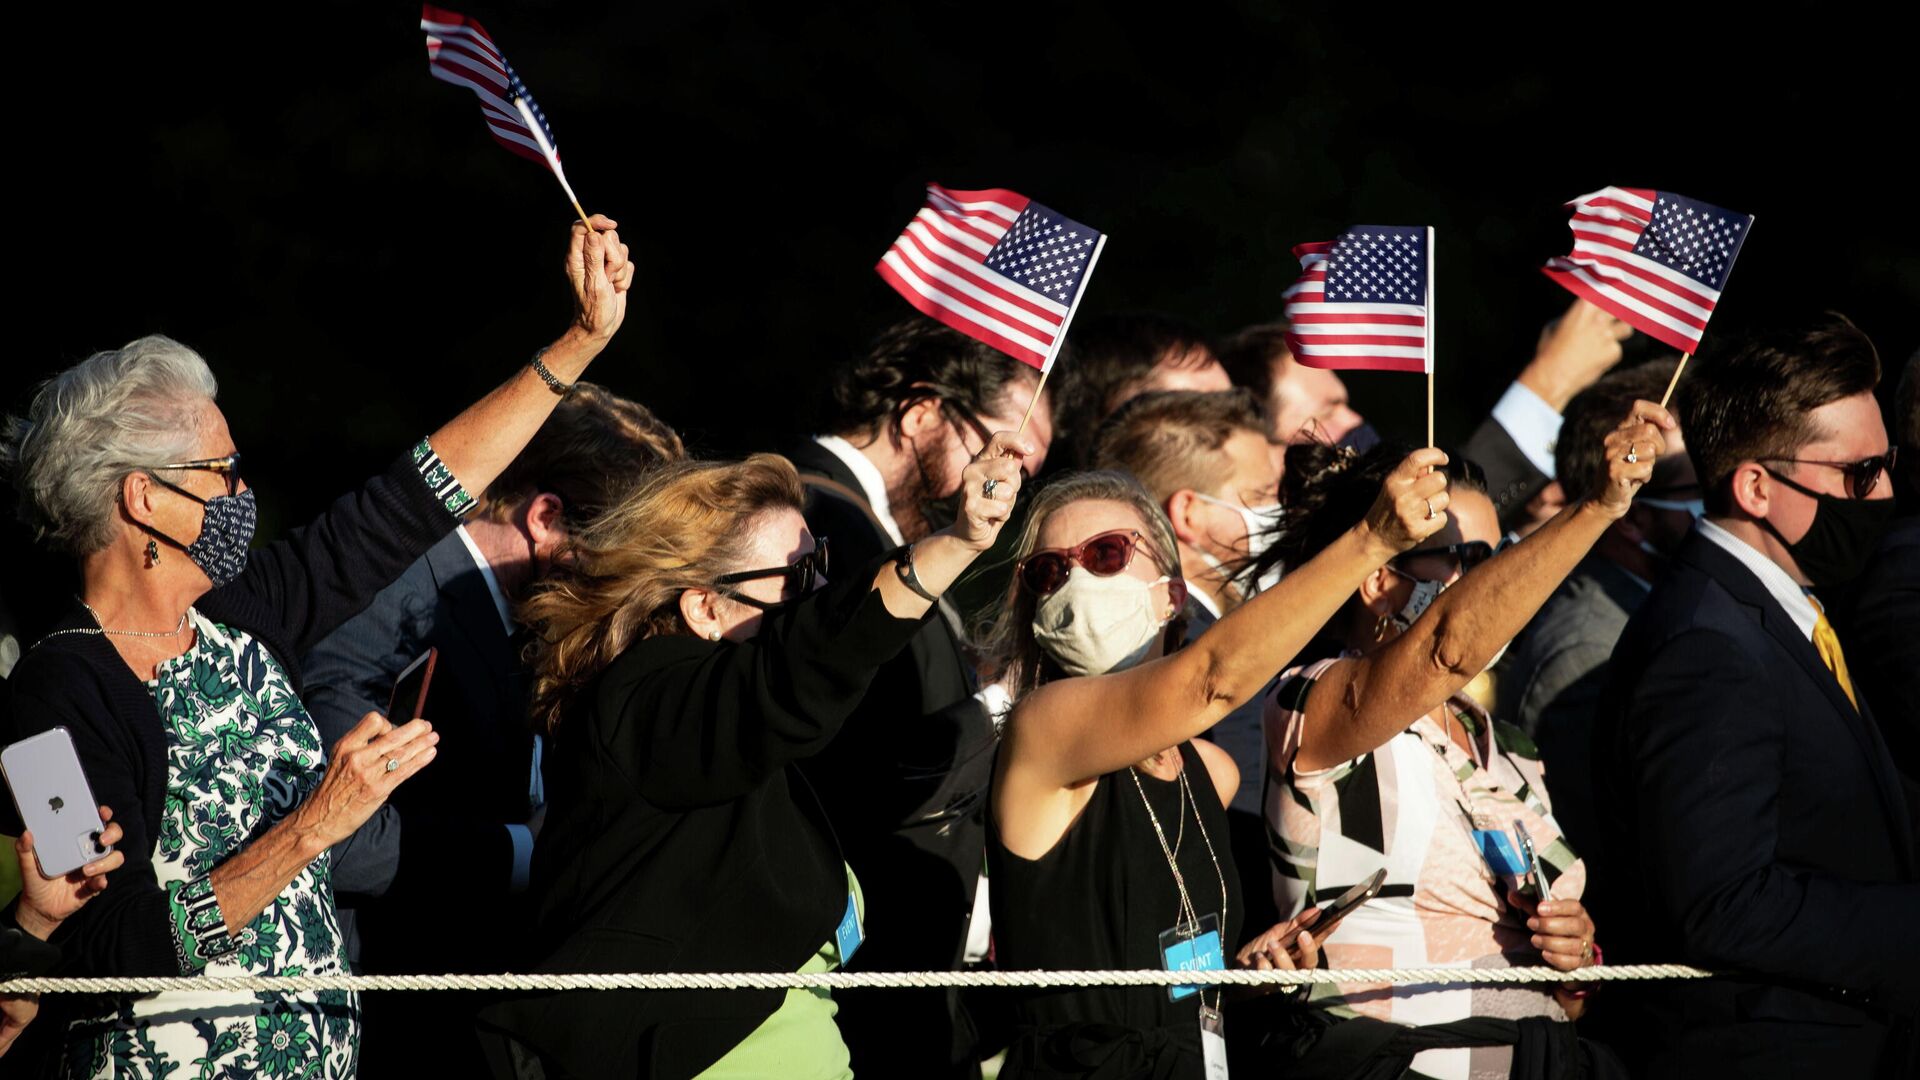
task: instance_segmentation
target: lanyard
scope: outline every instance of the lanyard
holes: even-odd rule
[[[1163,829],[1134,768],[1129,766],[1128,771],[1145,808],[1178,890],[1180,907],[1176,924],[1193,927],[1198,932],[1199,918],[1193,905],[1173,849],[1168,843]],[[1227,924],[1228,900],[1225,880],[1190,786],[1183,753],[1179,780],[1183,800],[1192,805],[1195,820],[1220,884],[1221,898],[1221,933],[1224,939]],[[1215,991],[1214,1009],[1219,1006],[1219,992]],[[1184,813],[1178,817],[1180,826],[1184,833]]]

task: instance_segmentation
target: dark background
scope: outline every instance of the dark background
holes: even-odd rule
[[[1821,8],[1735,24],[1662,10],[1572,9],[1561,24],[1461,5],[1409,23],[1394,9],[1255,4],[985,6],[900,2],[867,8],[454,3],[485,23],[547,112],[582,202],[619,219],[640,268],[625,327],[589,376],[650,405],[709,453],[772,447],[807,430],[806,408],[831,366],[908,309],[870,269],[920,203],[922,183],[1011,187],[1111,234],[1080,316],[1140,307],[1175,313],[1221,333],[1278,315],[1280,292],[1298,272],[1287,248],[1359,222],[1436,225],[1439,421],[1442,442],[1464,436],[1528,356],[1540,326],[1570,299],[1534,270],[1570,245],[1561,202],[1608,184],[1664,188],[1758,216],[1705,347],[1745,329],[1842,309],[1874,336],[1891,371],[1920,343],[1920,231],[1914,227],[1914,75],[1894,24],[1850,23]],[[429,78],[416,6],[401,4],[252,5],[214,13],[80,7],[15,17],[12,340],[1,404],[18,413],[38,379],[97,350],[160,331],[196,347],[211,361],[270,536],[316,509],[501,379],[563,328],[569,309],[559,261],[571,210],[548,174],[491,142],[470,92]],[[1349,375],[1357,406],[1386,431],[1418,437],[1423,387],[1408,375]],[[17,610],[66,589],[7,527],[4,593]]]

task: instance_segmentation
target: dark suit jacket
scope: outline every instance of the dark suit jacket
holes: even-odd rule
[[[1598,846],[1598,826],[1592,786],[1592,736],[1595,713],[1609,674],[1611,655],[1629,619],[1648,596],[1648,588],[1610,560],[1590,554],[1559,587],[1515,641],[1502,669],[1497,697],[1498,717],[1520,728],[1535,740],[1553,797],[1554,815],[1575,851],[1585,853]]]
[[[928,620],[900,655],[878,668],[870,691],[849,716],[838,738],[805,766],[869,899],[870,936],[853,963],[852,970],[948,970],[960,965],[985,852],[985,793],[991,774],[993,727],[983,708],[971,699],[974,678],[958,637],[945,616]],[[844,997],[841,1016],[857,1073],[930,1076],[952,1067],[971,1073],[970,1047],[950,993],[904,991]],[[790,455],[804,477],[824,478],[831,486],[810,482],[806,518],[812,531],[830,537],[834,566],[844,574],[894,548],[861,495],[857,479],[834,454],[809,440]]]
[[[1621,636],[1595,732],[1596,791],[1608,814],[1604,861],[1591,872],[1596,924],[1613,960],[1681,961],[1737,974],[1709,982],[1649,984],[1644,1032],[1658,1075],[1871,1076],[1883,1068],[1900,1026],[1882,1010],[1910,1008],[1913,962],[1920,952],[1920,891],[1910,819],[1898,778],[1874,724],[1851,705],[1813,647],[1759,580],[1735,558],[1696,531]]]
[[[334,849],[334,881],[344,923],[350,919],[360,951],[349,953],[358,967],[378,973],[506,970],[499,923],[514,909],[506,902],[513,848],[504,824],[527,821],[532,738],[526,718],[528,681],[480,572],[460,535],[450,533],[379,593],[367,608],[316,644],[303,661],[311,684],[306,701],[329,746],[371,710],[386,711],[397,673],[430,647],[440,649],[424,712],[442,737],[435,762],[409,781],[355,835]],[[419,927],[454,920],[459,933],[420,934]],[[450,883],[457,883],[464,901],[450,909],[444,899]]]
[[[1489,415],[1460,449],[1484,471],[1487,489],[1503,528],[1511,528],[1529,500],[1553,479],[1533,465],[1503,426]]]
[[[1844,648],[1854,685],[1879,724],[1895,763],[1911,783],[1920,784],[1920,512],[1898,519],[1882,542],[1875,559],[1861,579],[1853,584],[1851,602],[1832,616]]]

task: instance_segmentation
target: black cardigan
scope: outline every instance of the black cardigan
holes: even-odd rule
[[[717,644],[684,636],[653,637],[634,644],[585,689],[559,727],[546,760],[550,802],[533,865],[541,972],[797,972],[834,933],[848,899],[842,857],[819,803],[795,764],[821,752],[865,695],[876,669],[905,647],[925,620],[893,618],[872,583],[878,563],[828,586],[768,620],[753,641]],[[779,991],[560,992],[516,998],[482,1010],[482,1019],[537,1049],[563,1076],[687,1078],[710,1066],[769,1017],[784,997]]]
[[[166,760],[167,738],[151,694],[104,635],[67,634],[46,637],[21,658],[6,684],[11,703],[0,743],[11,742],[63,725],[71,734],[95,798],[111,808],[123,829],[124,865],[109,875],[109,886],[58,929],[53,937],[66,959],[62,974],[93,976],[167,976],[184,974],[176,955],[166,890],[158,884],[151,861],[169,781]],[[229,584],[204,595],[194,605],[206,618],[257,637],[286,671],[297,694],[302,687],[297,658],[334,627],[361,611],[375,594],[457,523],[406,455],[386,471],[337,501],[314,522],[283,539],[251,551],[245,571]],[[77,604],[53,629],[96,627],[86,609]],[[9,800],[2,811],[7,829],[17,835],[21,825]]]

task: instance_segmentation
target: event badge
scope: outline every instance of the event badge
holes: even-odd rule
[[[1158,935],[1166,971],[1210,971],[1225,970],[1223,945],[1218,916],[1210,913],[1200,916],[1195,924],[1181,924]],[[1199,991],[1200,985],[1175,985],[1168,988],[1171,1000],[1178,1001]]]
[[[844,967],[852,958],[864,939],[863,932],[854,894],[849,891],[845,913],[836,930],[835,937],[841,965]]]
[[[1205,1080],[1229,1080],[1226,1042],[1224,1038],[1224,1018],[1219,1010],[1202,1004],[1199,1011]]]
[[[1490,870],[1510,883],[1525,881],[1531,867],[1514,842],[1509,832],[1490,814],[1475,814],[1473,818],[1473,836],[1475,845],[1483,856]]]

